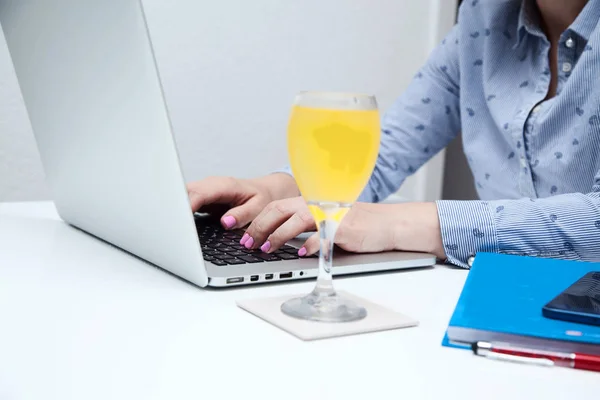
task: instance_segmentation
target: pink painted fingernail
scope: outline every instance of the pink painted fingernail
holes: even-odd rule
[[[245,243],[244,246],[248,249],[252,248],[252,247],[254,243],[254,239],[251,237],[249,237]]]
[[[301,247],[303,248],[300,248],[298,252],[298,256],[302,257],[306,256],[307,252],[307,249],[305,247]]]
[[[225,216],[222,220],[222,222],[226,228],[230,229],[236,225],[236,219],[232,216]]]
[[[245,244],[248,240],[250,237],[246,232],[241,239],[240,242],[241,245],[245,245]]]
[[[261,247],[261,251],[265,252],[265,253],[269,251],[271,247],[271,245],[269,241],[265,242]]]

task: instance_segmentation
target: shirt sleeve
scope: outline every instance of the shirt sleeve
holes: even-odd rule
[[[382,121],[382,131],[380,148],[374,171],[358,201],[375,202],[383,200],[399,189],[403,181],[448,144],[458,133],[460,129],[458,39],[458,26],[457,24],[431,54],[427,62],[416,75],[406,90],[394,103],[386,113]]]
[[[575,193],[559,195],[542,199],[531,199],[484,201],[438,201],[437,205],[443,243],[449,263],[468,268],[467,259],[479,252],[494,252],[532,256],[560,258],[587,261],[597,261],[600,257],[600,170],[596,176],[596,183],[589,194]]]

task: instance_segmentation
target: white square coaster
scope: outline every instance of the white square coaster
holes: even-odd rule
[[[241,308],[270,323],[305,341],[373,332],[417,326],[418,321],[402,314],[391,310],[362,298],[340,291],[339,293],[354,301],[367,309],[367,317],[359,321],[339,323],[331,323],[308,321],[290,317],[282,313],[280,309],[282,303],[291,298],[302,297],[300,295],[240,300],[236,304]]]

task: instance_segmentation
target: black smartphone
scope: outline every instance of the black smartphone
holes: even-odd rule
[[[600,271],[598,272],[589,272],[543,307],[542,313],[545,317],[555,319],[585,324],[600,326]]]

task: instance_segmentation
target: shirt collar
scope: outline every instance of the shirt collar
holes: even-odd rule
[[[577,34],[582,38],[587,41],[588,41],[592,33],[598,24],[600,17],[600,2],[593,0],[589,0],[583,9],[569,28],[569,29]]]
[[[538,36],[543,36],[543,33],[541,29],[541,18],[534,0],[522,0],[518,18],[517,33],[513,49],[519,47],[527,33],[529,33]]]
[[[534,0],[522,0],[518,19],[517,32],[517,36],[513,48],[519,47],[527,33],[539,36],[545,37],[541,28],[541,18]],[[589,0],[575,20],[568,29],[574,32],[582,38],[587,41],[598,24],[600,17],[600,2],[597,0]]]

